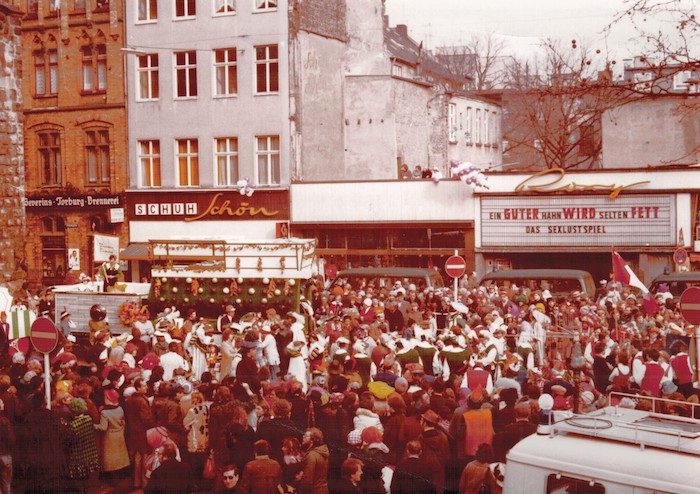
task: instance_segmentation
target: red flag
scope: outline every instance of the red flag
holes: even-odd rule
[[[625,286],[629,286],[630,282],[630,278],[629,274],[627,270],[627,265],[623,258],[615,251],[613,249],[612,254],[613,281],[621,283]]]
[[[654,315],[659,309],[658,305],[647,288],[636,275],[619,254],[613,250],[612,255],[613,275],[614,281],[622,283],[625,286],[630,286],[638,288],[642,292],[643,296],[642,304],[645,310],[648,314]]]

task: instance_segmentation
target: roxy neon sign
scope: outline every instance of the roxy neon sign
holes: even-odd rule
[[[515,192],[522,192],[527,190],[539,193],[554,192],[561,191],[569,193],[587,191],[610,191],[608,196],[611,200],[617,198],[624,190],[651,183],[648,181],[642,181],[624,185],[619,185],[614,183],[608,184],[580,184],[573,181],[569,182],[565,181],[566,171],[560,168],[553,168],[536,173],[524,180],[515,187]],[[550,182],[536,180],[547,176],[555,175]]]

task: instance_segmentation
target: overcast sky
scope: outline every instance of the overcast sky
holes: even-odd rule
[[[630,58],[635,51],[633,40],[635,32],[628,24],[618,26],[606,41],[603,36],[603,29],[624,6],[624,0],[386,0],[386,12],[389,16],[390,25],[407,24],[411,36],[431,48],[442,45],[450,45],[465,41],[474,33],[496,33],[505,37],[508,41],[512,54],[526,56],[541,38],[558,38],[567,42],[576,39],[615,58]]]

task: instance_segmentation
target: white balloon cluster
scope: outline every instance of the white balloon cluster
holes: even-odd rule
[[[460,179],[465,184],[470,186],[472,189],[483,188],[488,190],[489,188],[485,183],[488,179],[483,173],[480,168],[468,162],[462,162],[453,159],[450,162],[451,175]]]

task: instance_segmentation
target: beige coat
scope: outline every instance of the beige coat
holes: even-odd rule
[[[119,470],[129,466],[130,462],[124,434],[125,428],[124,412],[120,406],[115,408],[104,408],[100,414],[100,423],[93,426],[97,429],[104,432],[102,439],[102,455],[101,453],[103,472],[109,472]]]

